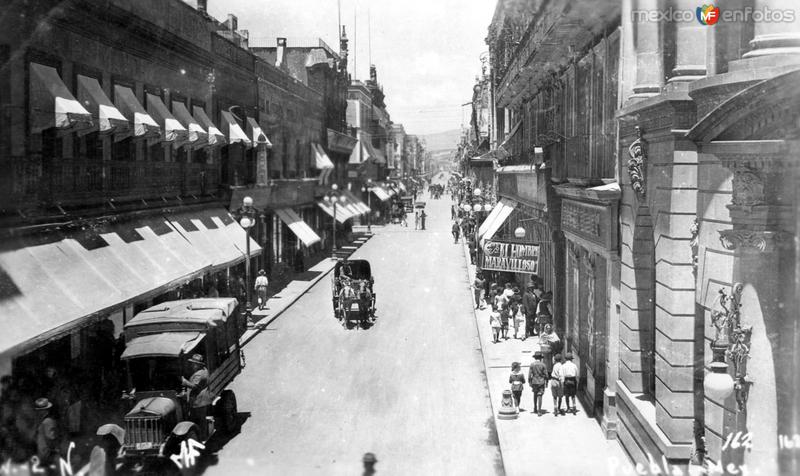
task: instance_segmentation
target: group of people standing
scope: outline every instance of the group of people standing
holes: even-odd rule
[[[529,368],[527,382],[531,388],[533,396],[533,412],[541,417],[544,413],[542,402],[546,387],[550,386],[553,403],[553,413],[555,417],[570,412],[577,415],[576,401],[578,369],[573,360],[572,352],[566,352],[563,363],[561,354],[557,353],[553,359],[545,358],[545,354],[537,350],[534,354],[534,359]],[[521,363],[513,362],[511,366],[511,372],[509,379],[515,406],[519,409],[526,379],[521,370]],[[566,402],[566,409],[562,410],[561,405],[564,398]]]
[[[507,340],[510,327],[513,326],[512,338],[525,340],[530,337],[538,336],[545,339],[548,343],[557,341],[558,337],[552,329],[552,292],[544,292],[540,283],[533,281],[529,283],[524,295],[518,287],[506,282],[504,287],[495,282],[488,283],[480,269],[476,274],[473,286],[475,309],[485,309],[485,304],[491,305],[490,322],[493,332],[493,340],[496,344],[500,339]]]

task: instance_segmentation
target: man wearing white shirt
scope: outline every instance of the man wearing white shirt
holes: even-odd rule
[[[577,366],[573,362],[573,355],[571,352],[567,352],[565,356],[566,361],[561,366],[560,372],[563,377],[564,395],[566,398],[567,413],[571,408],[573,415],[577,412],[575,400],[577,389],[577,381],[579,373]],[[572,401],[572,405],[570,408],[570,401]]]

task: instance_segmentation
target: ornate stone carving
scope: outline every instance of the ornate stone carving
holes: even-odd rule
[[[692,224],[690,227],[691,239],[689,244],[690,244],[692,254],[692,258],[693,272],[696,277],[698,260],[699,244],[699,220],[695,217]]]
[[[765,203],[764,182],[760,173],[754,169],[747,166],[737,166],[734,168],[732,205],[750,207]]]
[[[561,224],[564,229],[577,232],[588,237],[601,241],[601,220],[600,211],[594,208],[583,206],[582,205],[564,200],[562,204]]]
[[[729,230],[724,230],[719,232],[722,246],[727,250],[746,249],[753,249],[762,252],[771,252],[778,248],[782,248],[790,245],[792,241],[792,237],[789,233],[778,231]]]
[[[629,145],[629,152],[630,158],[627,165],[632,187],[638,196],[642,201],[646,196],[646,180],[645,176],[646,170],[646,143],[643,138],[643,132],[641,128],[637,126],[634,130],[638,138]]]

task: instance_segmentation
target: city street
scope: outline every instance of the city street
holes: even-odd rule
[[[375,229],[376,235],[352,257],[371,261],[377,297],[377,323],[369,329],[345,330],[332,315],[330,277],[324,278],[246,346],[247,366],[233,384],[243,422],[241,433],[225,444],[205,474],[358,474],[364,452],[375,452],[381,474],[503,474],[471,301],[462,247],[453,244],[449,229],[449,200],[432,201],[426,197],[429,216],[426,232],[413,230],[413,216],[407,229],[394,225]]]

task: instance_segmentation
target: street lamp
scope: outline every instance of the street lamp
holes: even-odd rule
[[[519,226],[514,231],[514,236],[518,239],[522,239],[526,236],[526,231],[523,227]]]
[[[250,240],[250,231],[256,222],[255,217],[257,212],[253,205],[253,199],[246,195],[243,199],[239,222],[242,227],[245,231],[246,245],[246,259],[245,264],[246,286],[246,294],[245,313],[248,324],[250,323],[251,311],[251,263]]]
[[[372,214],[371,205],[371,190],[374,186],[372,179],[368,179],[366,183],[362,188],[362,192],[366,192],[368,201],[368,208],[370,208],[370,212],[367,214],[367,218],[368,232],[371,233],[371,212]]]
[[[340,198],[340,193],[338,190],[338,184],[331,184],[331,190],[325,194],[324,199],[326,202],[331,204],[333,209],[332,232],[333,243],[332,244],[332,253],[336,253],[336,205]]]

